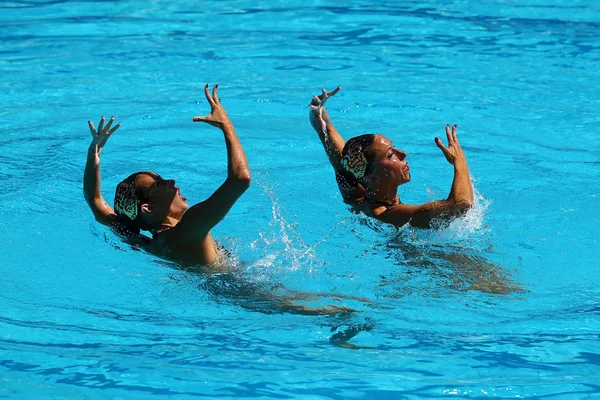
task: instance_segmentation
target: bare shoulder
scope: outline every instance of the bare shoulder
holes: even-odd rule
[[[174,261],[181,261],[205,265],[213,263],[217,255],[217,245],[209,232],[204,238],[191,240],[185,236],[185,232],[181,227],[179,223],[178,225],[154,236],[150,245],[157,254]]]
[[[389,207],[391,206],[373,205],[373,216],[383,222],[389,223],[399,227],[403,226],[411,222],[415,215],[421,211],[421,207],[407,204],[400,204]]]
[[[352,207],[355,212],[361,212],[370,217],[378,218],[387,210],[386,206],[380,204],[372,203],[366,200],[364,196],[359,197],[353,197],[349,199],[346,203]]]

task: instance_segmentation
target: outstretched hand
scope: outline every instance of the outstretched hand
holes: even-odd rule
[[[218,84],[213,87],[212,96],[209,92],[209,85],[207,84],[204,89],[205,95],[208,102],[211,108],[210,114],[206,116],[196,116],[193,118],[193,122],[204,122],[216,127],[223,128],[226,124],[232,124],[226,112],[220,103],[217,92]]]
[[[328,98],[333,96],[342,89],[339,85],[336,89],[331,92],[327,92],[323,87],[322,94],[318,96],[315,95],[309,105],[309,109],[311,110],[311,117],[316,118],[318,123],[320,123],[322,132],[326,132],[327,128],[326,122],[323,117],[323,108]]]
[[[111,130],[111,126],[114,121],[114,117],[113,115],[105,126],[105,118],[103,115],[98,125],[97,131],[94,126],[94,124],[90,121],[88,121],[88,125],[93,138],[92,142],[90,145],[90,149],[95,155],[97,164],[99,161],[99,156],[102,149],[113,132],[114,133],[121,125],[120,121],[116,126],[114,126]]]
[[[449,125],[446,125],[446,132],[448,143],[448,147],[444,146],[444,145],[438,137],[435,138],[435,142],[438,147],[442,152],[449,163],[453,165],[460,160],[466,160],[466,157],[458,141],[456,131],[458,125],[454,124],[451,131]]]

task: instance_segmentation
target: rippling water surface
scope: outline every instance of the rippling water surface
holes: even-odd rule
[[[247,397],[316,399],[486,397],[589,398],[600,396],[599,209],[600,177],[600,6],[594,1],[405,1],[261,2],[31,1],[1,2],[0,23],[0,397],[26,399]],[[104,196],[111,200],[116,183],[134,171],[151,169],[176,180],[191,203],[205,199],[225,178],[226,158],[222,135],[214,128],[190,123],[193,116],[209,112],[201,91],[204,83],[220,83],[220,95],[246,149],[253,174],[253,185],[213,234],[233,255],[229,272],[214,274],[187,271],[121,244],[112,233],[96,225],[82,197],[81,182],[89,136],[86,120],[113,115],[124,124],[104,149],[102,164]],[[417,203],[447,196],[453,173],[432,141],[447,123],[457,123],[478,193],[477,206],[467,217],[437,231],[395,230],[349,213],[336,192],[334,178],[319,142],[307,121],[307,106],[313,93],[340,85],[344,89],[327,104],[334,122],[345,137],[379,131],[408,153],[414,179],[399,191],[404,202]],[[350,307],[356,313],[316,316],[299,313],[298,307]]]

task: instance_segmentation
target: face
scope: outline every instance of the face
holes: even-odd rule
[[[389,139],[381,135],[377,135],[369,149],[374,153],[373,170],[369,175],[371,176],[371,181],[376,182],[381,185],[394,185],[398,186],[411,180],[410,169],[406,160],[407,154],[403,151],[395,148]]]
[[[145,197],[142,205],[147,204],[150,211],[158,222],[162,222],[167,217],[181,218],[183,214],[189,207],[184,196],[181,196],[179,188],[175,186],[175,180],[164,180],[160,175],[150,172],[145,172],[139,174],[136,180],[136,186],[141,190]]]

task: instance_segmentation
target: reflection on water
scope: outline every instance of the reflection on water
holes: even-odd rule
[[[208,295],[211,300],[218,304],[228,303],[247,310],[267,314],[276,314],[285,313],[301,315],[346,317],[358,311],[344,304],[348,301],[363,303],[370,300],[363,298],[335,293],[318,292],[314,293],[303,292],[287,289],[281,283],[266,281],[257,281],[246,275],[244,270],[239,268],[239,264],[227,260],[225,264],[206,266],[199,266],[181,265],[173,262],[157,261],[161,264],[186,272],[199,279],[195,283],[200,290]],[[171,278],[177,279],[175,275]]]
[[[497,264],[488,261],[479,250],[471,248],[463,248],[453,245],[442,246],[436,245],[418,246],[399,238],[385,245],[385,250],[390,251],[398,265],[404,268],[402,273],[393,278],[381,279],[393,284],[395,280],[402,279],[401,275],[409,276],[415,273],[426,272],[435,278],[438,284],[443,287],[452,290],[461,291],[474,290],[486,293],[497,294],[507,294],[524,291],[517,282],[512,279],[508,270]]]
[[[210,296],[211,300],[218,304],[228,303],[249,311],[258,312],[266,314],[279,314],[284,313],[309,316],[325,316],[333,318],[324,323],[332,333],[329,342],[337,346],[352,349],[366,348],[348,342],[362,331],[371,331],[372,325],[368,323],[361,323],[356,315],[361,311],[346,305],[349,301],[360,306],[371,302],[367,298],[336,293],[316,292],[304,292],[287,289],[280,283],[275,282],[255,281],[250,277],[245,277],[238,264],[230,260],[224,265],[203,267],[183,266],[172,263],[164,263],[202,278],[197,288]]]
[[[424,230],[407,227],[399,229],[362,215],[354,216],[354,221],[378,233],[373,247],[380,251],[399,268],[381,277],[380,287],[392,287],[395,291],[386,297],[401,297],[415,290],[414,278],[426,274],[436,287],[443,290],[462,291],[477,291],[490,294],[505,295],[526,291],[512,277],[511,269],[488,260],[486,256],[493,246],[485,236],[486,230],[483,225],[484,216],[489,204],[475,189],[475,203],[473,208],[464,216],[447,223],[438,222],[432,230]],[[433,290],[428,295],[436,295]],[[416,285],[422,284],[419,280]]]

